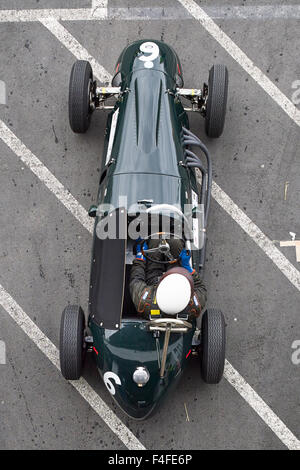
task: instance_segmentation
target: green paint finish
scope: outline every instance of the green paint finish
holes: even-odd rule
[[[106,175],[101,184],[97,203],[107,203],[118,207],[119,197],[126,195],[128,207],[140,200],[149,199],[156,203],[165,203],[183,205],[187,203],[186,190],[190,190],[189,171],[181,165],[184,155],[181,139],[182,125],[188,126],[188,118],[179,99],[175,98],[176,84],[181,68],[178,57],[172,48],[165,44],[154,40],[150,42],[158,47],[157,57],[152,61],[153,66],[149,68],[145,67],[145,62],[140,58],[151,57],[151,54],[141,52],[140,47],[148,41],[143,39],[132,44],[125,49],[118,61],[119,66],[118,71],[122,78],[121,88],[124,93],[116,105],[114,112],[119,111],[111,154],[107,159],[108,142],[112,123],[112,112],[108,119],[103,161],[112,163],[108,166]]]
[[[195,173],[182,165],[184,154],[182,143],[182,126],[189,128],[188,118],[179,99],[175,94],[176,88],[183,86],[180,63],[174,50],[164,43],[154,40],[142,40],[129,45],[122,53],[117,63],[117,77],[123,93],[117,102],[113,112],[108,116],[97,204],[109,203],[116,208],[122,206],[119,202],[119,196],[127,196],[127,208],[141,200],[152,200],[154,204],[170,204],[180,206],[183,211],[185,203],[191,203],[191,188],[196,189]],[[172,333],[168,350],[165,376],[163,380],[159,377],[160,367],[157,349],[161,358],[165,332],[161,332],[158,340],[146,329],[147,322],[138,318],[122,320],[120,330],[106,330],[98,326],[89,317],[89,326],[94,339],[94,346],[98,352],[95,356],[99,371],[105,382],[105,373],[112,372],[120,379],[120,386],[111,379],[111,391],[115,391],[114,398],[124,412],[136,419],[145,419],[171,388],[176,385],[187,362],[186,356],[191,347],[195,326],[185,334]],[[133,374],[137,366],[146,366],[150,374],[150,381],[143,387],[138,387],[133,380]],[[114,122],[115,128],[111,151],[108,156],[109,141]],[[148,50],[144,44],[149,41],[153,44]],[[92,259],[97,258],[97,252],[93,249]],[[90,314],[94,307],[90,304],[89,308]],[[117,120],[112,118],[117,111]],[[95,285],[95,279],[90,282]]]
[[[185,334],[177,333],[171,333],[167,357],[165,378],[160,380],[159,371],[158,355],[161,357],[165,333],[161,333],[158,342],[159,354],[153,332],[149,332],[146,326],[147,322],[135,319],[131,320],[125,319],[122,323],[120,330],[104,330],[91,321],[90,326],[94,340],[94,345],[98,352],[95,356],[99,371],[102,376],[109,371],[115,373],[120,379],[121,385],[113,383],[115,390],[113,397],[124,411],[130,416],[137,419],[142,419],[152,412],[155,406],[179,379],[187,360],[186,356],[190,349],[195,327]],[[144,387],[138,387],[132,377],[137,366],[146,366],[150,374],[150,379]]]

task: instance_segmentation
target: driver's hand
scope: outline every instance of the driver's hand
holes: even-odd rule
[[[147,250],[148,248],[147,242],[143,242],[142,241],[140,238],[137,240],[141,241],[137,244],[136,248],[137,254],[136,253],[136,258],[137,260],[146,261],[146,259],[142,252],[141,246],[142,248],[143,246],[143,250]],[[141,244],[140,242],[142,242],[142,245]]]
[[[195,272],[194,271],[190,264],[191,254],[185,249],[184,249],[180,252],[179,256],[181,264],[182,267],[186,269],[191,273]]]

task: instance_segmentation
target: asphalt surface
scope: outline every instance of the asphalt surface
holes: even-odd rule
[[[132,41],[141,38],[159,39],[173,45],[181,59],[186,87],[201,87],[213,63],[225,63],[229,69],[230,83],[227,120],[223,136],[215,141],[205,138],[202,116],[190,115],[191,129],[207,143],[213,157],[215,181],[278,247],[278,240],[290,240],[290,230],[300,236],[300,199],[299,128],[259,86],[194,19],[179,20],[122,20],[63,22],[69,32],[112,74],[120,50]],[[273,263],[216,202],[212,200],[205,277],[209,292],[209,305],[220,307],[227,318],[227,358],[247,381],[299,439],[300,367],[291,362],[292,342],[300,338],[299,315],[299,293]],[[1,169],[0,282],[54,344],[58,346],[60,315],[67,302],[80,303],[86,311],[89,279],[91,236],[0,139]],[[74,57],[41,23],[0,23],[0,77],[7,85],[8,105],[0,105],[0,117],[26,146],[33,152],[86,209],[95,202],[97,191],[106,117],[104,112],[95,113],[87,135],[74,135],[69,127],[67,112],[68,80]],[[4,309],[0,308],[0,339],[6,341],[7,363],[0,366],[0,448],[125,449],[124,445],[9,317]],[[284,449],[284,445],[231,386],[224,380],[217,386],[206,385],[201,381],[198,362],[192,360],[179,386],[161,407],[158,413],[145,422],[135,423],[117,409],[92,363],[88,361],[84,377],[148,449]],[[229,16],[215,21],[290,99],[293,92],[292,83],[300,77],[299,56],[300,22],[296,18],[238,19]],[[90,7],[89,1],[45,1],[10,1],[10,9]],[[109,7],[160,6],[183,8],[174,1],[152,2],[109,0]],[[294,248],[280,248],[285,255],[298,270]],[[214,6],[223,5],[247,6],[247,1],[214,1]],[[250,5],[275,5],[287,2],[255,2]],[[7,1],[0,1],[0,9],[7,9]],[[289,182],[286,200],[283,187]],[[290,0],[287,4],[299,6],[299,2]],[[198,2],[205,9],[210,2]],[[186,418],[185,403],[190,420]]]

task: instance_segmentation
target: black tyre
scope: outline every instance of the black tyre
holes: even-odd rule
[[[227,100],[228,90],[228,71],[225,65],[217,64],[212,67],[209,72],[208,95],[206,106],[205,128],[208,136],[214,138],[220,137],[223,131],[225,120]]]
[[[60,337],[60,364],[62,375],[68,380],[77,380],[81,377],[84,355],[84,335],[85,319],[83,311],[81,307],[76,305],[69,305],[63,311],[61,320]]]
[[[75,133],[85,133],[89,127],[91,116],[93,109],[91,106],[91,95],[93,88],[93,74],[91,66],[89,62],[81,60],[77,60],[73,65],[71,72],[69,86],[69,120],[71,128]]]
[[[225,359],[225,345],[226,341],[225,336],[225,320],[221,311],[213,309],[209,309],[204,312],[202,319],[201,333],[202,343],[202,375],[203,379],[206,383],[213,384],[219,383],[223,375]]]

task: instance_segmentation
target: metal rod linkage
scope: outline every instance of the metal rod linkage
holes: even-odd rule
[[[165,368],[167,356],[167,354],[169,342],[171,330],[171,324],[167,324],[165,335],[164,343],[162,356],[160,374],[160,378],[163,378],[165,373]]]

